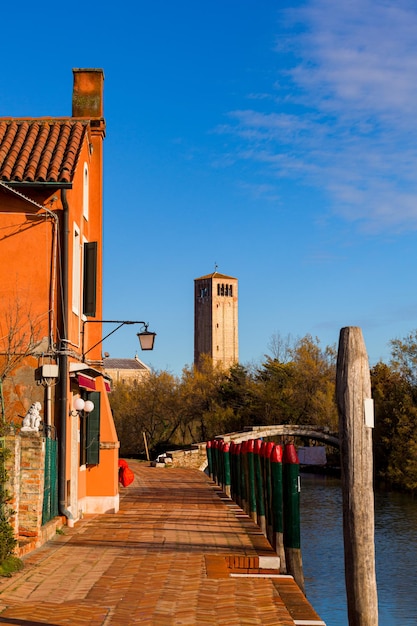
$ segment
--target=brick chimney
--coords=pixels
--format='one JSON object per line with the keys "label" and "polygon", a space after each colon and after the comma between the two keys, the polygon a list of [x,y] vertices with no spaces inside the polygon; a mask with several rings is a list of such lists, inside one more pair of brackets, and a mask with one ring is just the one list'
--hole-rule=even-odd
{"label": "brick chimney", "polygon": [[103,96],[104,74],[103,69],[73,68],[73,74],[74,82],[73,86],[72,107],[72,117],[80,118],[103,118]]}

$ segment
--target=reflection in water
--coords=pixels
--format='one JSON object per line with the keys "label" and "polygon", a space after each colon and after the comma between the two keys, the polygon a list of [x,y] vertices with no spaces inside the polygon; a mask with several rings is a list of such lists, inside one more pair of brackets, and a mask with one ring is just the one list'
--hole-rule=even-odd
{"label": "reflection in water", "polygon": [[[328,626],[348,626],[345,590],[342,515],[342,498],[340,481],[334,478],[315,475],[301,474],[301,535],[306,594],[315,609]],[[417,500],[400,494],[377,493],[375,500],[375,528],[376,562],[379,609],[379,626],[417,626]]]}

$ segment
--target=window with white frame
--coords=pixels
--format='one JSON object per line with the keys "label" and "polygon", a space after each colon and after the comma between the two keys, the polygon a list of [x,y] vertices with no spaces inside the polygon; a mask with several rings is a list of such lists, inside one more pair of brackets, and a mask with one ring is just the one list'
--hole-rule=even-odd
{"label": "window with white frame", "polygon": [[82,252],[81,237],[80,230],[76,224],[74,224],[73,239],[73,261],[72,284],[72,311],[78,315],[80,314],[81,281],[81,274]]}
{"label": "window with white frame", "polygon": [[88,220],[89,214],[89,174],[88,167],[87,163],[84,163],[83,178],[83,216],[85,220]]}

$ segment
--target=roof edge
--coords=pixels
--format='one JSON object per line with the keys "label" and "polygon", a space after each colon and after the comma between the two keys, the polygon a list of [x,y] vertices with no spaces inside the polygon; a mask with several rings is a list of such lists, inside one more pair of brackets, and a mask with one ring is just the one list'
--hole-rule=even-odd
{"label": "roof edge", "polygon": [[238,280],[237,278],[229,275],[222,274],[217,272],[213,272],[213,273],[202,276],[194,279],[196,281],[204,279],[214,279],[212,278],[227,279]]}

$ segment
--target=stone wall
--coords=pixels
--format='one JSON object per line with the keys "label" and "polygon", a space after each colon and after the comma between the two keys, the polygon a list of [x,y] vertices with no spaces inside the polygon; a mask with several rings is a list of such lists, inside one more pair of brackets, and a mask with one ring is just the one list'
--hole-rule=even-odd
{"label": "stone wall", "polygon": [[190,449],[171,451],[167,453],[168,458],[172,459],[171,466],[176,467],[182,467],[192,469],[204,470],[207,464],[206,447],[206,443],[194,444]]}
{"label": "stone wall", "polygon": [[8,476],[6,488],[10,496],[9,506],[14,512],[10,520],[18,544],[16,552],[20,556],[41,545],[55,534],[57,528],[61,528],[65,521],[60,516],[42,527],[42,514],[44,491],[45,445],[45,438],[39,432],[21,433],[5,437],[5,445],[8,452],[6,463],[6,469]]}
{"label": "stone wall", "polygon": [[28,537],[35,537],[39,536],[42,523],[42,514],[44,483],[45,453],[45,439],[37,433],[20,433],[20,492],[18,513],[19,529],[19,536]]}

